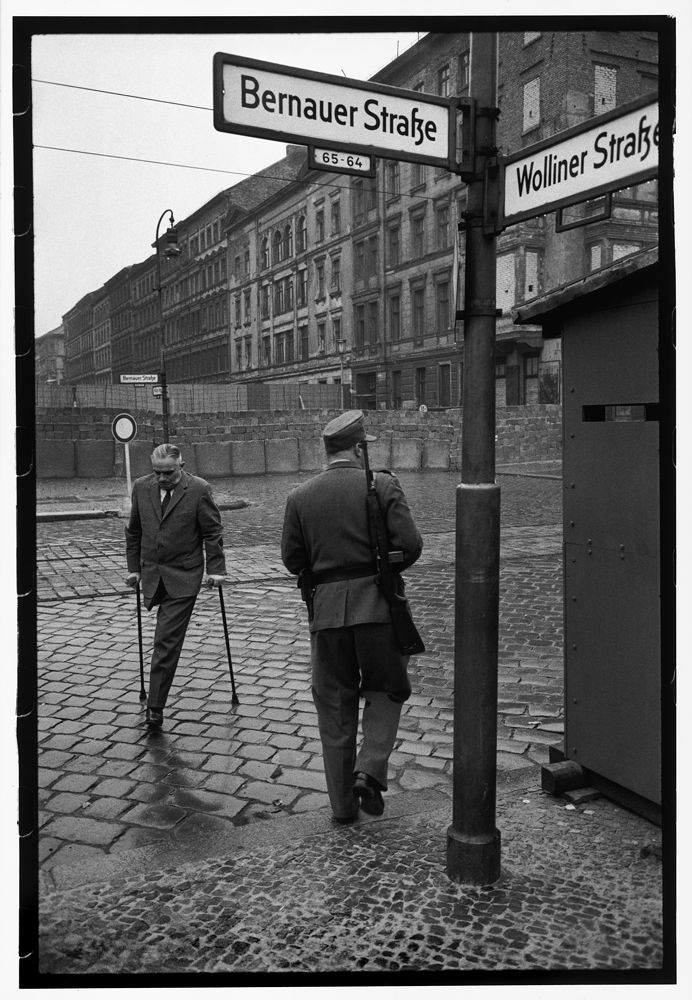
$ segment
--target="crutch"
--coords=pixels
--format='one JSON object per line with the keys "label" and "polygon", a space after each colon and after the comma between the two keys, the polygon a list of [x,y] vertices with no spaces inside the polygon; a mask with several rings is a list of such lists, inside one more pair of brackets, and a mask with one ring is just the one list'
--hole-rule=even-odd
{"label": "crutch", "polygon": [[147,695],[144,684],[144,668],[143,653],[142,630],[140,587],[139,582],[137,582],[136,589],[137,614],[138,626],[139,655],[140,669],[140,702],[146,701]]}
{"label": "crutch", "polygon": [[227,623],[224,599],[221,585],[218,588],[222,617],[229,668],[232,691],[232,704],[239,704],[239,700],[236,691],[233,670]]}

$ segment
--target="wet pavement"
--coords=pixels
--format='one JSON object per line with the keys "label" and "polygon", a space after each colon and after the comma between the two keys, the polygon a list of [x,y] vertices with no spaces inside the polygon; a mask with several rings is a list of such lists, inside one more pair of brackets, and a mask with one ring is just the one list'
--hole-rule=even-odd
{"label": "wet pavement", "polygon": [[[503,881],[488,890],[454,888],[444,874],[445,828],[450,823],[454,596],[454,473],[402,473],[400,477],[425,540],[424,557],[407,573],[409,597],[428,651],[411,661],[413,695],[405,707],[391,766],[385,818],[332,829],[309,679],[309,646],[304,605],[277,552],[286,492],[305,476],[236,477],[211,484],[222,510],[230,574],[224,589],[238,705],[233,706],[218,595],[204,592],[199,598],[168,705],[163,732],[151,736],[142,725],[135,597],[124,585],[123,482],[106,481],[37,482],[39,513],[115,512],[87,519],[38,521],[40,956],[45,974],[205,972],[464,970],[498,968],[659,968],[661,964],[660,902],[660,830],[601,799],[576,806],[540,793],[540,767],[563,732],[561,508],[559,465],[503,471],[498,719],[499,826],[503,837]],[[145,679],[153,634],[153,616],[143,612]],[[566,908],[560,935],[550,938],[561,906]],[[88,912],[90,933],[80,931]]]}

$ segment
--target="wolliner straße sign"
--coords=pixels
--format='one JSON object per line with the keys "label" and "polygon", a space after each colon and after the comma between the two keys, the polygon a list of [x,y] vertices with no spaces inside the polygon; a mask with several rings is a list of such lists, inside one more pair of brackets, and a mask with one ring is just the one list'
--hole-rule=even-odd
{"label": "wolliner stra\u00dfe sign", "polygon": [[456,109],[464,103],[457,98],[447,98],[275,64],[217,52],[214,57],[214,126],[218,130],[333,149],[356,151],[385,157],[453,167],[456,153]]}
{"label": "wolliner stra\u00dfe sign", "polygon": [[659,138],[658,105],[656,97],[648,96],[599,116],[500,160],[503,168],[501,222],[502,227],[611,191],[639,183],[657,175]]}

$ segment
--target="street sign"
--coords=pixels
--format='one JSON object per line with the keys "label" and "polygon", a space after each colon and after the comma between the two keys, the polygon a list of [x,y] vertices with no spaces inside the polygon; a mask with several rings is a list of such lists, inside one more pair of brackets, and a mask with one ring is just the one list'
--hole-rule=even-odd
{"label": "street sign", "polygon": [[152,395],[157,398],[163,395],[163,385],[154,385],[152,389]]}
{"label": "street sign", "polygon": [[145,373],[147,374],[120,374],[120,380],[121,384],[153,384],[159,381],[159,374]]}
{"label": "street sign", "polygon": [[112,434],[116,441],[126,444],[130,441],[134,439],[137,433],[137,425],[135,419],[128,413],[124,412],[115,416],[112,422]]}
{"label": "street sign", "polygon": [[466,102],[458,98],[432,95],[295,68],[224,53],[215,53],[214,58],[214,125],[217,130],[284,141],[444,166],[453,170],[456,154],[456,109]]}
{"label": "street sign", "polygon": [[642,182],[657,175],[659,135],[657,98],[649,96],[599,116],[507,157],[500,158],[501,170],[500,228],[615,190]]}
{"label": "street sign", "polygon": [[375,158],[368,155],[346,151],[329,150],[310,146],[308,150],[308,166],[311,168],[342,173],[346,173],[369,177],[375,177]]}

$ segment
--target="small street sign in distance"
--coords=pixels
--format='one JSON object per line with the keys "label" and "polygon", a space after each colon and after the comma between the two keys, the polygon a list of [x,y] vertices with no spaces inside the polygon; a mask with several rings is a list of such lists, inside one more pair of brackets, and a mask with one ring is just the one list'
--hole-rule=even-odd
{"label": "small street sign in distance", "polygon": [[159,375],[155,373],[148,373],[144,374],[120,374],[120,380],[121,384],[156,384],[159,380]]}
{"label": "small street sign in distance", "polygon": [[454,97],[443,97],[265,62],[225,53],[216,53],[214,57],[214,125],[217,130],[332,149],[438,165],[454,170],[456,151],[456,111],[465,101]]}
{"label": "small street sign in distance", "polygon": [[308,167],[318,169],[342,173],[348,173],[368,177],[375,177],[375,158],[368,155],[349,151],[329,150],[310,146],[308,150]]}
{"label": "small street sign in distance", "polygon": [[640,183],[657,175],[659,138],[658,103],[656,96],[649,95],[596,117],[500,160],[502,176],[500,226],[504,227],[607,192]]}

